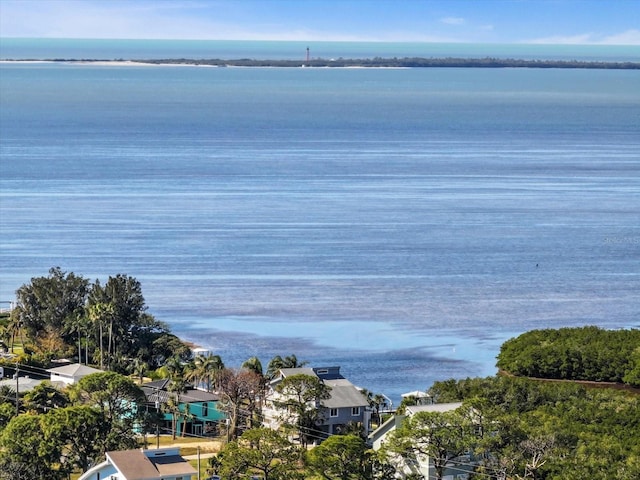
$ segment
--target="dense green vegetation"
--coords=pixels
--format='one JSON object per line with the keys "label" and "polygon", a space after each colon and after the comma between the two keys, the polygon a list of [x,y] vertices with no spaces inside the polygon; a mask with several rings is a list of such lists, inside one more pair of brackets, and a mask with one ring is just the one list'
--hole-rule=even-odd
{"label": "dense green vegetation", "polygon": [[597,327],[590,326],[579,328],[546,329],[530,331],[507,341],[502,345],[498,358],[497,366],[501,369],[515,375],[541,378],[625,383],[634,386],[640,386],[640,330],[605,330]]}
{"label": "dense green vegetation", "polygon": [[501,377],[437,381],[429,391],[439,402],[464,401],[464,408],[474,408],[477,412],[475,416],[482,426],[481,435],[469,442],[474,453],[481,459],[480,471],[507,479],[532,478],[548,480],[599,479],[630,480],[640,478],[640,395],[612,389],[589,388],[574,383],[540,382],[523,378]]}
{"label": "dense green vegetation", "polygon": [[[278,384],[278,391],[286,395],[277,405],[294,416],[283,419],[283,432],[261,428],[262,400],[267,385],[280,369],[304,366],[295,355],[273,357],[265,373],[258,358],[249,358],[240,369],[229,369],[218,355],[191,357],[191,350],[146,312],[140,284],[134,278],[123,275],[111,276],[105,285],[53,268],[47,277],[35,278],[17,290],[17,306],[8,317],[0,318],[0,332],[5,348],[20,354],[7,364],[20,363],[38,373],[52,358],[71,355],[108,371],[86,376],[78,384],[59,389],[46,382],[19,396],[7,386],[0,389],[0,480],[63,479],[100,461],[106,451],[137,447],[144,441],[141,434],[155,432],[159,416],[146,408],[144,395],[135,382],[146,375],[171,378],[170,392],[175,395],[160,412],[171,415],[173,427],[166,431],[175,437],[176,423],[184,421],[189,413],[178,408],[179,396],[191,381],[219,394],[218,408],[229,418],[228,429],[220,439],[226,444],[220,455],[210,460],[209,473],[220,473],[230,480],[256,475],[269,479],[379,480],[394,478],[399,458],[410,462],[423,453],[434,459],[437,476],[452,464],[474,471],[476,478],[559,480],[587,479],[630,480],[640,478],[640,394],[611,388],[592,388],[572,382],[539,382],[522,376],[640,384],[640,330],[609,331],[591,327],[531,331],[502,344],[497,366],[515,375],[436,382],[428,392],[438,403],[463,402],[458,409],[442,412],[420,412],[404,421],[387,440],[381,452],[370,451],[359,429],[332,436],[311,450],[305,447],[317,438],[312,434],[318,412],[311,407],[328,395],[314,377],[293,374]],[[366,392],[378,420],[382,396]]]}
{"label": "dense green vegetation", "polygon": [[176,357],[186,361],[191,355],[191,349],[170,332],[169,327],[146,312],[146,307],[140,282],[132,277],[120,274],[110,277],[103,286],[98,279],[93,283],[79,275],[64,272],[59,268],[51,268],[48,276],[32,278],[30,282],[21,286],[16,292],[17,306],[12,311],[8,321],[0,325],[0,340],[11,352],[19,340],[23,351],[19,358],[20,363],[48,368],[51,358],[74,358],[80,363],[87,363],[125,374],[133,374],[136,365],[144,364],[149,370],[162,366],[169,358]]}
{"label": "dense green vegetation", "polygon": [[144,393],[130,379],[113,372],[102,372],[85,377],[76,385],[60,390],[45,382],[21,397],[19,404],[20,415],[16,415],[16,407],[13,403],[15,396],[12,392],[0,392],[0,480],[66,479],[73,471],[84,471],[103,457],[106,451],[135,448],[140,444],[133,426],[144,424],[145,412],[142,408]]}

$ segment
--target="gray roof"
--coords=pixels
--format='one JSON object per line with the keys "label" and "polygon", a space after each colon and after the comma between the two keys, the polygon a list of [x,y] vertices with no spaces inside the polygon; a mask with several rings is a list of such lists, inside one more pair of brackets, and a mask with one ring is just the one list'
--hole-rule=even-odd
{"label": "gray roof", "polygon": [[[27,377],[18,377],[18,393],[23,393],[28,392],[32,390],[38,385],[45,380],[39,379],[35,379]],[[16,389],[16,379],[6,379],[4,380],[0,380],[0,387],[5,386],[9,387],[14,393]]]}
{"label": "gray roof", "polygon": [[299,374],[303,374],[313,376],[317,376],[313,369],[311,368],[302,367],[298,368],[286,368],[280,369],[280,371],[285,378],[291,376]]}
{"label": "gray roof", "polygon": [[[326,385],[331,388],[330,393],[330,398],[322,401],[322,405],[327,408],[368,407],[368,400],[351,382],[339,374],[339,367],[331,367],[313,368],[303,367],[301,368],[284,368],[280,370],[282,376],[273,380],[270,384],[274,385],[280,382],[284,378],[299,374],[304,374],[319,378]],[[329,379],[323,375],[319,376],[315,371],[330,370]]]}
{"label": "gray roof", "polygon": [[330,394],[330,398],[322,402],[323,406],[327,408],[363,407],[368,406],[368,400],[352,383],[345,379],[339,379],[335,380],[325,380],[324,383],[331,388]]}
{"label": "gray roof", "polygon": [[52,373],[60,375],[73,377],[86,376],[95,373],[103,372],[103,370],[96,369],[92,367],[77,363],[73,364],[67,365],[60,367],[53,368],[48,370],[51,374]]}
{"label": "gray roof", "polygon": [[[169,399],[176,396],[176,394],[167,390],[169,386],[170,380],[168,379],[161,380],[150,382],[141,385],[141,388],[145,394],[148,402],[155,403],[157,401],[162,404],[167,403]],[[217,394],[190,388],[180,394],[180,399],[181,403],[208,402],[214,402],[219,400],[219,395]]]}

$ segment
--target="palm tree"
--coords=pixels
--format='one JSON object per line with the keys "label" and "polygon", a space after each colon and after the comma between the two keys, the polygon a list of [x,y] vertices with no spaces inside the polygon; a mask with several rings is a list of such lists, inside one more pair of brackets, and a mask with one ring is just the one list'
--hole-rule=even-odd
{"label": "palm tree", "polygon": [[106,320],[110,321],[110,325],[112,325],[114,313],[114,308],[112,304],[102,302],[98,302],[89,306],[88,316],[91,322],[98,327],[99,333],[100,359],[100,369],[104,369],[103,331],[103,326]]}
{"label": "palm tree", "polygon": [[268,365],[266,376],[269,379],[273,379],[276,375],[280,369],[287,368],[299,368],[303,367],[309,363],[306,361],[299,362],[295,354],[293,354],[283,358],[279,355],[272,358]]}
{"label": "palm tree", "polygon": [[263,368],[261,362],[258,357],[254,356],[248,359],[242,364],[241,368],[250,370],[259,375],[263,377]]}
{"label": "palm tree", "polygon": [[184,370],[184,366],[178,357],[171,357],[165,363],[164,367],[167,372],[172,380],[183,379]]}
{"label": "palm tree", "polygon": [[200,384],[204,382],[206,375],[206,371],[205,364],[206,366],[207,357],[201,354],[199,354],[188,364],[185,367],[184,378],[189,381],[193,382],[195,388],[197,388]]}
{"label": "palm tree", "polygon": [[172,439],[175,440],[176,436],[177,418],[180,413],[178,400],[174,397],[170,397],[167,401],[163,406],[163,410],[172,415],[171,420],[172,418]]}
{"label": "palm tree", "polygon": [[190,412],[190,406],[187,402],[187,404],[185,404],[184,409],[181,413],[182,421],[183,419],[183,424],[181,432],[181,436],[184,438],[185,436],[187,424],[189,421],[193,421],[195,417],[195,415]]}
{"label": "palm tree", "polygon": [[23,319],[21,313],[21,308],[19,305],[11,311],[10,317],[10,321],[8,327],[11,333],[11,352],[14,353],[14,346],[16,337],[19,336],[23,347],[25,346],[23,329],[24,325]]}
{"label": "palm tree", "polygon": [[140,357],[134,359],[133,364],[133,372],[139,380],[139,384],[142,384],[145,374],[148,369],[148,364]]}
{"label": "palm tree", "polygon": [[384,395],[380,394],[377,394],[373,396],[373,404],[375,412],[377,417],[378,423],[378,425],[381,425],[382,421],[381,413],[381,408],[385,405],[387,404],[387,399]]}
{"label": "palm tree", "polygon": [[11,342],[11,331],[8,326],[0,325],[0,345],[1,345],[3,349],[8,349]]}
{"label": "palm tree", "polygon": [[256,374],[259,379],[259,387],[255,396],[249,399],[248,411],[251,419],[251,429],[262,424],[262,414],[263,400],[266,392],[267,380],[263,373],[262,365],[258,357],[254,356],[251,357],[242,364],[242,368],[250,371]]}
{"label": "palm tree", "polygon": [[[67,334],[72,334],[76,333],[78,338],[78,363],[82,363],[82,346],[81,342],[83,334],[87,335],[89,328],[89,321],[86,315],[75,311],[65,323],[63,332]],[[85,364],[87,363],[88,359],[85,352]]]}
{"label": "palm tree", "polygon": [[174,441],[176,438],[176,434],[177,420],[181,413],[179,406],[180,406],[180,394],[186,391],[186,382],[181,378],[175,378],[168,383],[168,390],[171,394],[166,406],[168,412],[172,414],[172,437]]}
{"label": "palm tree", "polygon": [[203,369],[204,374],[203,379],[207,385],[207,391],[218,390],[221,372],[224,370],[225,366],[220,355],[210,355],[204,358]]}

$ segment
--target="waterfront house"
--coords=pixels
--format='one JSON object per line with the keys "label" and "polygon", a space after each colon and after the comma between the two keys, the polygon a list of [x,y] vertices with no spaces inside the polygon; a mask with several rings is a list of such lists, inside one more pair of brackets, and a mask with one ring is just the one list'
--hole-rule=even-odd
{"label": "waterfront house", "polygon": [[324,437],[342,432],[348,425],[355,424],[361,426],[367,434],[369,428],[371,413],[367,397],[355,386],[341,374],[339,365],[332,367],[306,368],[289,368],[281,369],[276,376],[270,383],[263,411],[265,425],[277,430],[282,424],[282,412],[273,406],[273,401],[280,399],[280,395],[276,390],[277,385],[289,376],[301,374],[317,377],[330,388],[329,397],[313,407],[319,409],[319,422],[316,426],[319,434]]}
{"label": "waterfront house", "polygon": [[78,480],[193,480],[198,472],[180,455],[177,447],[152,450],[132,450],[107,452],[105,461],[91,468],[80,476]]}
{"label": "waterfront house", "polygon": [[[219,434],[223,425],[226,425],[226,415],[216,407],[220,397],[216,394],[189,387],[181,392],[172,391],[170,379],[163,379],[142,384],[141,388],[145,394],[147,402],[150,408],[158,409],[164,413],[164,431],[171,431],[175,422],[177,436],[186,435],[206,436]],[[171,406],[175,408],[171,413]]]}
{"label": "waterfront house", "polygon": [[[404,415],[395,415],[390,418],[368,436],[368,443],[375,452],[383,448],[390,434],[402,425],[404,421],[420,412],[450,412],[462,406],[460,402],[438,404],[434,403],[420,405],[406,406]],[[426,455],[417,455],[411,458],[404,458],[398,455],[392,455],[391,460],[397,470],[398,477],[403,479],[409,476],[419,475],[425,479],[431,480],[437,478],[432,459]],[[470,455],[463,455],[452,460],[443,473],[443,480],[466,480],[473,468],[473,460]]]}

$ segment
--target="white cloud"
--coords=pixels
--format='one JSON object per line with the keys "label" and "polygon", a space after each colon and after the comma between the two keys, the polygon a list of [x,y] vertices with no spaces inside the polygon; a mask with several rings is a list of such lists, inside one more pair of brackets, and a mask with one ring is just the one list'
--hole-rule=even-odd
{"label": "white cloud", "polygon": [[632,29],[626,31],[611,35],[606,36],[587,33],[571,36],[553,36],[535,39],[523,43],[546,44],[575,44],[604,45],[640,45],[640,30]]}
{"label": "white cloud", "polygon": [[567,36],[552,36],[528,40],[521,43],[544,44],[585,44],[592,43],[591,38],[591,34],[579,34],[581,35]]}
{"label": "white cloud", "polygon": [[440,22],[447,25],[453,25],[457,26],[458,25],[462,25],[466,23],[464,18],[458,17],[445,17],[440,19]]}
{"label": "white cloud", "polygon": [[640,30],[635,29],[631,29],[626,31],[616,34],[605,37],[600,43],[607,44],[630,45],[640,45]]}

